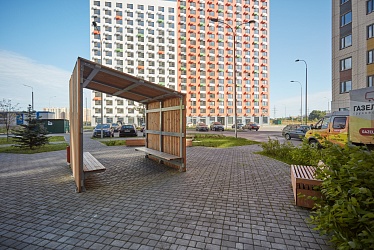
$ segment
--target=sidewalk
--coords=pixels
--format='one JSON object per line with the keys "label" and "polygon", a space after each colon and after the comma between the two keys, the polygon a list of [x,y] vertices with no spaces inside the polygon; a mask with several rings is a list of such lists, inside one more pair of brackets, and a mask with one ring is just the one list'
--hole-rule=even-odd
{"label": "sidewalk", "polygon": [[84,142],[85,151],[90,152],[108,169],[103,173],[90,176],[86,183],[87,192],[81,193],[74,193],[75,187],[70,168],[66,164],[66,151],[61,151],[28,155],[0,154],[0,186],[2,201],[0,205],[0,249],[181,249],[329,249],[325,239],[309,228],[305,221],[309,214],[309,210],[294,206],[288,165],[254,153],[261,149],[257,145],[220,149],[200,147],[187,148],[187,172],[182,173],[151,161],[132,148],[123,146],[108,147],[86,136]]}

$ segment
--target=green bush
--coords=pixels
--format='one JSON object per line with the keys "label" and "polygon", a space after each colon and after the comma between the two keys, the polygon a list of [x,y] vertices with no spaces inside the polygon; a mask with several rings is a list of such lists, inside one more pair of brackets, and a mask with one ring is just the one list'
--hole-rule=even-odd
{"label": "green bush", "polygon": [[291,157],[292,151],[293,151],[295,147],[289,142],[282,144],[277,140],[273,140],[269,138],[268,142],[266,143],[262,143],[261,146],[263,148],[263,152],[267,155],[275,157],[277,159],[281,160],[288,159]]}
{"label": "green bush", "polygon": [[108,146],[117,146],[126,145],[126,141],[124,140],[111,140],[107,141],[102,141],[102,143]]}
{"label": "green bush", "polygon": [[323,180],[320,189],[323,195],[322,199],[316,199],[314,210],[311,215],[309,222],[315,225],[315,230],[317,230],[322,234],[328,234],[331,238],[331,242],[335,244],[338,249],[373,249],[374,241],[374,152],[365,150],[359,147],[353,146],[340,147],[327,142],[324,144],[324,148],[320,149],[311,148],[305,140],[300,147],[291,146],[288,144],[282,144],[275,140],[269,140],[269,142],[262,144],[263,154],[273,157],[291,164],[300,165],[310,165],[314,166],[321,165],[317,169],[316,174],[316,178]]}
{"label": "green bush", "polygon": [[321,191],[324,198],[316,201],[315,206],[316,210],[312,212],[311,218],[310,222],[316,225],[315,229],[320,231],[321,234],[326,234],[331,235],[331,241],[336,245],[337,249],[373,249],[374,243],[374,198],[373,194],[374,188],[374,152],[365,151],[358,147],[350,146],[343,148],[333,145],[324,149],[323,161],[326,167],[318,168],[316,172],[318,179],[322,179]]}

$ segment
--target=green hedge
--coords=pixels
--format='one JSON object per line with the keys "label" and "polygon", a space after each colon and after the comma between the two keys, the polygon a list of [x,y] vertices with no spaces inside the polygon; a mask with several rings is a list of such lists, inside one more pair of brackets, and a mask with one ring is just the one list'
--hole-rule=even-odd
{"label": "green hedge", "polygon": [[336,145],[328,144],[323,149],[319,149],[310,148],[306,141],[299,147],[295,147],[288,143],[282,144],[275,140],[270,140],[262,145],[263,150],[262,154],[267,155],[291,164],[320,166],[316,170],[317,178],[323,180],[322,184],[320,188],[324,198],[316,200],[314,209],[311,213],[309,223],[313,224],[320,233],[328,235],[337,249],[373,249],[374,241],[374,152],[353,146],[347,146],[343,148]]}

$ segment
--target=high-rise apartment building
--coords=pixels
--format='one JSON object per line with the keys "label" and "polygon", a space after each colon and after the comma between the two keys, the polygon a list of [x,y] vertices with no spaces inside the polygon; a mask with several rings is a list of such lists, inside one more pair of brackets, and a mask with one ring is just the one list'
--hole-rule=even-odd
{"label": "high-rise apartment building", "polygon": [[[97,29],[91,26],[91,59],[104,65],[150,81],[185,93],[187,100],[187,123],[219,121],[225,125],[234,124],[234,65],[236,65],[236,85],[237,123],[247,123],[251,121],[268,124],[269,120],[269,13],[268,0],[255,1],[247,0],[218,0],[172,1],[157,0],[153,1],[139,0],[90,0],[90,20],[97,22]],[[136,103],[103,94],[104,108],[104,123],[120,122],[141,124],[143,117],[141,109]],[[101,102],[100,93],[94,93],[92,104],[93,124],[99,123],[101,115]],[[235,31],[236,50],[233,49]],[[217,18],[215,23],[210,18]]]}
{"label": "high-rise apartment building", "polygon": [[349,90],[363,88],[373,86],[374,76],[374,0],[333,0],[332,3],[332,102],[331,106],[333,111],[344,110],[348,110],[349,106]]}

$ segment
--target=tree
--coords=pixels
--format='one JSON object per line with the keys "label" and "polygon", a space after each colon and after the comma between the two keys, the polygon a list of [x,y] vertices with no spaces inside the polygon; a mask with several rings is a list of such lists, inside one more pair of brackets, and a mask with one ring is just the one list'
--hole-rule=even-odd
{"label": "tree", "polygon": [[326,112],[324,111],[317,110],[313,110],[309,115],[308,119],[311,121],[314,120],[318,120],[322,118],[326,115]]}
{"label": "tree", "polygon": [[22,129],[14,131],[14,134],[17,136],[13,139],[19,144],[16,145],[17,147],[33,149],[44,145],[48,143],[48,137],[45,135],[49,133],[48,132],[46,128],[44,126],[41,121],[33,117],[33,113],[31,109],[31,105],[29,105],[28,110],[27,124],[25,125],[21,125]]}
{"label": "tree", "polygon": [[11,129],[12,124],[14,124],[17,118],[17,114],[16,111],[18,107],[19,104],[18,103],[14,105],[11,102],[11,100],[2,99],[4,100],[0,101],[0,124],[5,124],[7,139],[8,142],[9,133],[10,127]]}

